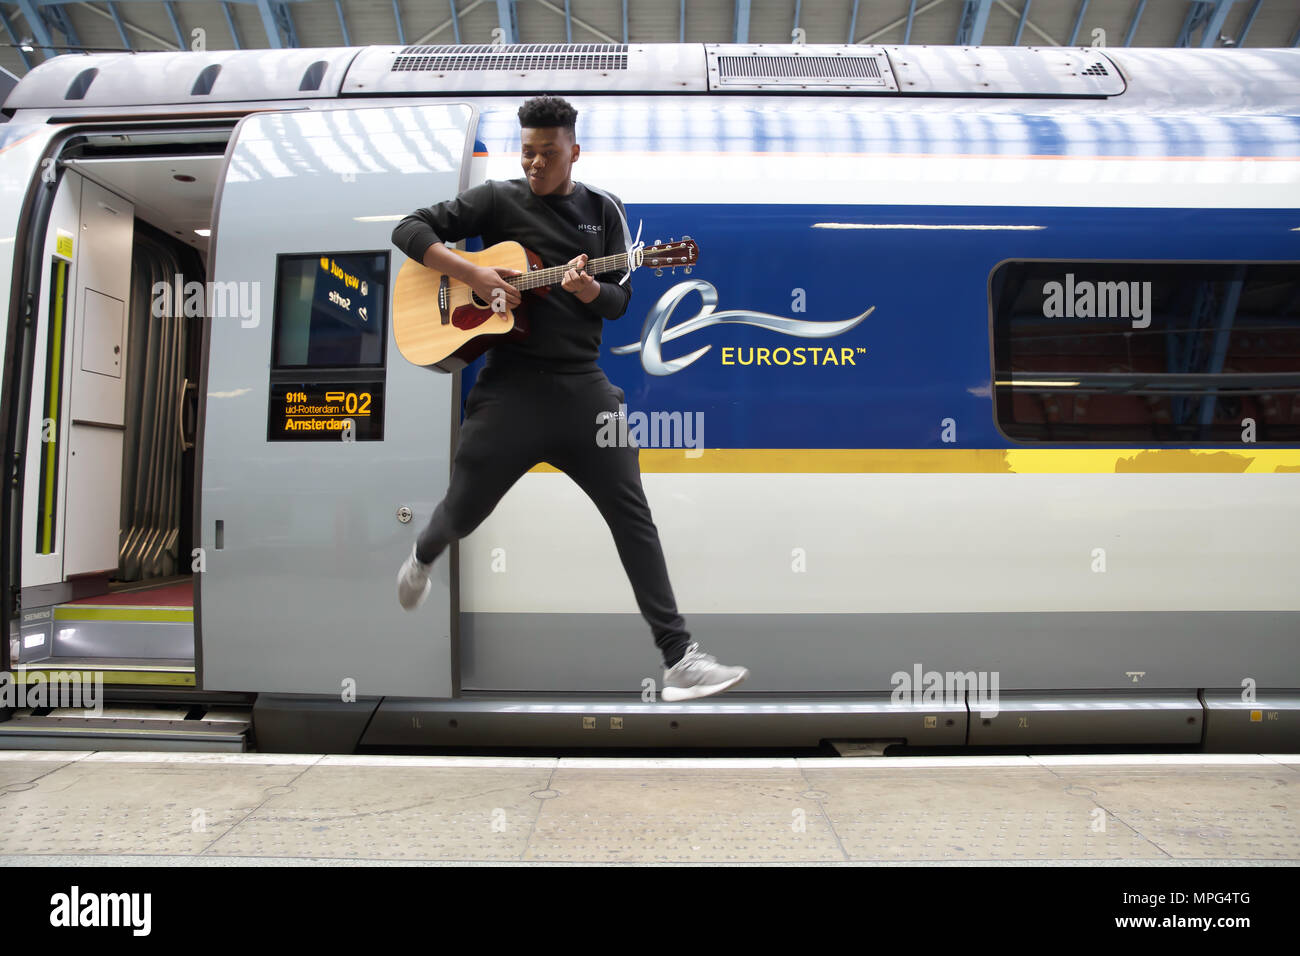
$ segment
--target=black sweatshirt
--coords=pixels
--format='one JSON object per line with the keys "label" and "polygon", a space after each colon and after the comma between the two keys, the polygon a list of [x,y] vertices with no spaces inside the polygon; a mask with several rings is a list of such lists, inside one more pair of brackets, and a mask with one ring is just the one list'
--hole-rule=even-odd
{"label": "black sweatshirt", "polygon": [[[436,242],[448,243],[479,235],[486,247],[505,241],[516,241],[540,257],[543,267],[563,265],[584,251],[592,259],[626,252],[623,203],[616,197],[617,211],[605,197],[575,182],[573,192],[565,196],[536,196],[523,178],[506,181],[488,181],[465,191],[455,198],[417,211],[405,217],[393,230],[392,242],[410,258],[422,264],[425,251]],[[528,336],[518,341],[502,340],[486,353],[489,366],[511,360],[572,371],[596,368],[603,328],[602,318],[617,319],[626,309],[631,293],[631,281],[618,285],[622,271],[597,276],[601,292],[589,305],[555,283],[544,297],[526,293]]]}

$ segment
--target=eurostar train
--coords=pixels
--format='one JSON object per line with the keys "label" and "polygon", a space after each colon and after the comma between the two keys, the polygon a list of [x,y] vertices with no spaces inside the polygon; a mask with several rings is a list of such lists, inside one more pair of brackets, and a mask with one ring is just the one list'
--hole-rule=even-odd
{"label": "eurostar train", "polygon": [[[60,56],[33,69],[8,96],[0,129],[0,284],[5,296],[3,410],[4,746],[199,747],[317,752],[460,747],[818,747],[842,741],[913,748],[1110,746],[1217,751],[1295,750],[1300,730],[1300,51],[627,44],[382,47]],[[753,675],[736,692],[671,705],[656,698],[662,666],[602,516],[569,477],[542,463],[521,477],[488,519],[436,563],[431,598],[414,614],[398,607],[394,575],[446,488],[464,400],[482,360],[451,373],[406,362],[393,343],[391,290],[405,256],[390,243],[398,219],[481,181],[519,177],[519,103],[540,92],[563,94],[579,109],[576,177],[622,198],[636,243],[691,236],[699,255],[692,271],[635,269],[627,313],[606,324],[600,364],[619,388],[680,609],[701,647]],[[102,724],[64,694],[75,680],[102,690]]]}

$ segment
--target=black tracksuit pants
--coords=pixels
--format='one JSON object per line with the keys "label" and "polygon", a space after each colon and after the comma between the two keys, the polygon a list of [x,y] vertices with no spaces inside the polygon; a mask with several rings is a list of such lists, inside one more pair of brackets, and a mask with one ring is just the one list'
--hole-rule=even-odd
{"label": "black tracksuit pants", "polygon": [[546,462],[569,475],[592,500],[609,527],[641,612],[668,667],[677,663],[691,641],[682,616],[678,613],[657,531],[641,483],[638,448],[598,445],[598,413],[617,411],[626,394],[611,384],[600,368],[575,373],[551,371],[531,365],[485,366],[469,394],[447,492],[417,540],[416,557],[427,564],[436,559],[450,542],[468,536],[489,515],[512,485],[536,463]]}

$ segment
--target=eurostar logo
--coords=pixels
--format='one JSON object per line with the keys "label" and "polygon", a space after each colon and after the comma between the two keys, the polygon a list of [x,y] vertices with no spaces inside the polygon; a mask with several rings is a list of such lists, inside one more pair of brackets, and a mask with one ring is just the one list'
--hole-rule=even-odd
{"label": "eurostar logo", "polygon": [[[681,282],[664,293],[647,314],[639,342],[611,348],[612,355],[625,355],[640,351],[642,366],[649,375],[664,376],[674,374],[688,367],[708,352],[713,346],[705,346],[676,359],[664,359],[662,352],[662,344],[703,328],[719,324],[734,323],[762,327],[782,334],[803,338],[828,338],[842,334],[855,327],[874,311],[874,306],[855,317],[840,321],[822,322],[802,320],[747,310],[732,310],[714,313],[719,298],[716,288],[705,280],[693,279]],[[683,299],[692,292],[699,292],[702,302],[700,310],[694,316],[667,330],[668,319]]]}

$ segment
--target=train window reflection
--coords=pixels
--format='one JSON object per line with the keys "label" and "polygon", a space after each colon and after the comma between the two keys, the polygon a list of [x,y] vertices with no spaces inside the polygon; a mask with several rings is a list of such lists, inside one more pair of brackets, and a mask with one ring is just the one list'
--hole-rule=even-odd
{"label": "train window reflection", "polygon": [[318,368],[383,367],[384,361],[385,330],[389,264],[389,253],[330,253],[278,256],[277,265],[273,343],[273,367],[279,369]]}
{"label": "train window reflection", "polygon": [[997,267],[990,282],[994,352],[994,393],[998,424],[1009,438],[1027,442],[1275,443],[1300,441],[1300,263],[1177,263],[1062,261],[1012,261]]}

